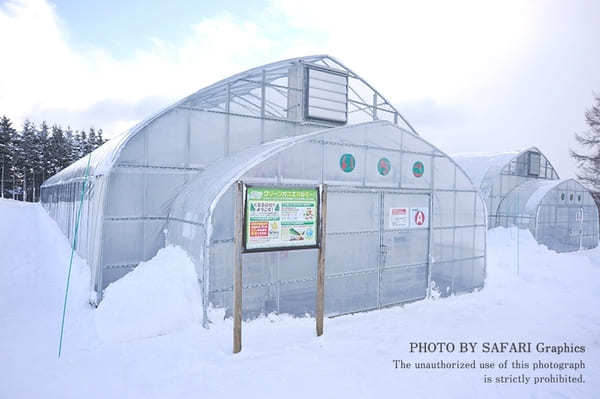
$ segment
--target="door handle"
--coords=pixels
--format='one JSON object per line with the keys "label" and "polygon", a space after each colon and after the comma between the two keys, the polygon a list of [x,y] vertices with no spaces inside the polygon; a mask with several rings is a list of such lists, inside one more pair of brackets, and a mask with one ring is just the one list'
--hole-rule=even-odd
{"label": "door handle", "polygon": [[391,251],[391,247],[387,245],[383,244],[382,244],[380,248],[381,252],[382,258],[383,263],[385,264],[387,260],[387,258]]}

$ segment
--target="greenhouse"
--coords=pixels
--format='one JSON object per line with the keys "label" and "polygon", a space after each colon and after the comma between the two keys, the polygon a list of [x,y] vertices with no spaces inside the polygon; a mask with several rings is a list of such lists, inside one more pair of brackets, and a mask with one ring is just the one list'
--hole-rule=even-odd
{"label": "greenhouse", "polygon": [[529,229],[538,242],[558,252],[566,252],[597,247],[599,239],[598,209],[590,192],[574,179],[545,181],[544,180],[530,181],[522,184],[508,194],[499,205],[497,223],[502,226],[518,225]]}
{"label": "greenhouse", "polygon": [[507,227],[517,225],[523,228],[528,228],[539,243],[559,252],[573,251],[597,247],[599,239],[598,209],[589,191],[574,179],[561,180],[548,159],[535,146],[522,151],[494,155],[456,156],[455,160],[465,169],[479,189],[487,208],[489,228],[500,226]]}
{"label": "greenhouse", "polygon": [[524,182],[542,180],[555,180],[559,179],[557,172],[546,157],[535,146],[525,150],[487,155],[457,155],[453,157],[458,164],[462,166],[480,192],[486,205],[488,220],[488,229],[498,226],[498,217],[497,213],[500,203],[511,191]]}
{"label": "greenhouse", "polygon": [[[485,277],[485,206],[466,174],[451,158],[418,136],[410,124],[387,100],[358,75],[333,58],[325,55],[286,60],[245,71],[194,93],[115,138],[45,182],[42,188],[42,204],[70,238],[73,234],[77,203],[87,173],[83,214],[78,233],[78,252],[92,268],[95,302],[100,301],[103,289],[169,244],[183,247],[195,264],[202,290],[204,311],[210,306],[230,308],[233,278],[234,182],[263,187],[328,187],[325,301],[326,314],[332,316],[418,300],[434,293],[443,296],[482,288]],[[314,313],[317,249],[244,253],[244,317],[271,312],[301,314]]]}

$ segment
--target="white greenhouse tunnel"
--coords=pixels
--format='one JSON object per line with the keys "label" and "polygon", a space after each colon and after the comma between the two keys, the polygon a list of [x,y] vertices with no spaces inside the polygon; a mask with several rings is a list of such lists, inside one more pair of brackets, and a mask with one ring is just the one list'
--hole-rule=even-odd
{"label": "white greenhouse tunnel", "polygon": [[[470,179],[452,159],[419,136],[405,118],[363,78],[330,56],[322,55],[285,60],[243,72],[194,93],[128,130],[43,183],[41,203],[71,240],[84,181],[85,193],[77,240],[77,251],[92,268],[92,287],[96,304],[102,299],[103,289],[152,257],[168,244],[179,245],[193,258],[203,293],[203,306],[231,308],[233,220],[232,186],[236,181],[268,187],[328,187],[326,294],[326,314],[335,315],[371,309],[422,299],[435,292],[443,296],[480,289],[484,285],[486,261],[486,207]],[[244,318],[270,312],[302,314],[314,312],[316,250],[306,249],[244,254]],[[397,209],[407,210],[407,219],[391,218]],[[409,222],[412,211],[420,215],[420,224]]]}

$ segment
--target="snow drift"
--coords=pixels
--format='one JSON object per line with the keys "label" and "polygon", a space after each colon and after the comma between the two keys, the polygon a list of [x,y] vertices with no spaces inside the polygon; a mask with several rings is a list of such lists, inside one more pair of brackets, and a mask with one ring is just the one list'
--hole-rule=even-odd
{"label": "snow drift", "polygon": [[99,337],[104,341],[123,341],[162,335],[185,328],[201,320],[202,312],[202,297],[195,269],[191,260],[181,248],[171,246],[162,249],[149,261],[141,263],[130,273],[106,287],[104,299],[95,311],[95,323]]}

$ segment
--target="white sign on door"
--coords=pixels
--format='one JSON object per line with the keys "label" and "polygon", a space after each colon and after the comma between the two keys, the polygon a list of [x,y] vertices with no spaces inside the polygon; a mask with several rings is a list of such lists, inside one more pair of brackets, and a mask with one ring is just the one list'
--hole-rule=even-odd
{"label": "white sign on door", "polygon": [[409,228],[410,224],[409,219],[409,208],[403,207],[399,208],[390,208],[389,213],[389,228],[394,229],[400,229]]}

